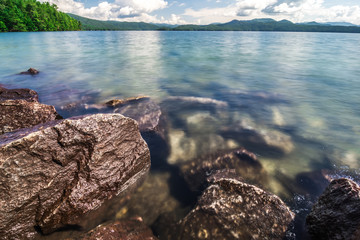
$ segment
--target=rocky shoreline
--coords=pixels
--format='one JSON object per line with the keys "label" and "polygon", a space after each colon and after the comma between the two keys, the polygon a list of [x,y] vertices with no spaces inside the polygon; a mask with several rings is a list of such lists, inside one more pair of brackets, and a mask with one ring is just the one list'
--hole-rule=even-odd
{"label": "rocky shoreline", "polygon": [[[0,236],[4,239],[186,239],[294,239],[293,232],[299,217],[305,225],[304,216],[294,211],[279,197],[271,193],[267,174],[257,156],[251,151],[257,147],[265,148],[277,156],[291,152],[294,148],[291,137],[279,131],[259,130],[245,122],[237,122],[233,125],[221,127],[220,135],[215,132],[207,142],[196,143],[183,132],[171,133],[169,118],[182,123],[195,132],[203,120],[218,125],[224,117],[223,110],[233,103],[198,97],[170,97],[159,104],[146,96],[123,99],[114,99],[103,104],[89,104],[82,102],[71,104],[61,109],[67,116],[64,120],[54,107],[40,103],[37,92],[29,89],[7,89],[0,86]],[[325,171],[320,174],[300,175],[301,181],[320,186],[317,195],[328,186],[307,217],[306,224],[311,239],[359,239],[359,216],[360,186],[348,179],[337,179]],[[184,196],[171,197],[173,189],[161,192],[143,181],[153,181],[155,185],[161,187],[163,181],[171,182]],[[150,162],[152,171],[159,174],[161,179],[149,178]],[[209,149],[209,154],[200,156],[196,151],[200,149]],[[277,97],[260,94],[259,98],[265,101]],[[174,151],[177,145],[185,151]],[[206,113],[193,110],[206,109]],[[78,113],[86,113],[77,117]]]}

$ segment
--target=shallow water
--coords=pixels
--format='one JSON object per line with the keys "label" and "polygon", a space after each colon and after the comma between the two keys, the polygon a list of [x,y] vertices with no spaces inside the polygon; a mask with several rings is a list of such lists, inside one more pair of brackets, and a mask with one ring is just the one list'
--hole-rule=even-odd
{"label": "shallow water", "polygon": [[[297,212],[308,211],[307,199],[314,199],[316,194],[307,197],[295,188],[299,174],[324,169],[330,169],[344,177],[344,169],[356,172],[360,165],[360,62],[358,57],[360,52],[360,34],[314,33],[245,32],[152,32],[57,32],[35,33],[0,33],[0,83],[10,88],[31,88],[39,93],[41,102],[54,105],[62,115],[61,107],[72,102],[85,101],[90,104],[102,103],[113,98],[122,98],[143,95],[149,96],[169,111],[171,153],[166,164],[174,168],[192,159],[218,150],[244,146],[256,153],[270,178],[267,189],[283,198]],[[228,106],[211,112],[208,108],[186,109],[181,107],[171,113],[172,105],[163,104],[163,100],[171,96],[192,96],[210,98],[225,102]],[[234,136],[233,127],[239,126],[260,131],[283,149],[281,154],[260,145],[250,144],[245,140]],[[170,184],[161,187],[168,189],[172,187],[169,174],[177,174],[172,170],[161,172],[153,170],[149,182],[158,182],[163,179]],[[176,203],[173,196],[182,194],[171,188],[168,195],[162,193],[161,201],[171,203],[166,211],[179,209],[183,199]],[[42,72],[38,76],[16,75],[32,66]],[[305,186],[310,193],[313,186]],[[302,237],[301,229],[297,236]]]}

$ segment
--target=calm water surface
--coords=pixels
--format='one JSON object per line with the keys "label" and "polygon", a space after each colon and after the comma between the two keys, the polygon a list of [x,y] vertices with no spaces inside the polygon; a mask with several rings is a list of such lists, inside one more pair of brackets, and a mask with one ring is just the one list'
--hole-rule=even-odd
{"label": "calm water surface", "polygon": [[[190,112],[179,112],[174,118],[184,120],[181,124],[170,117],[170,140],[173,148],[167,163],[176,166],[197,156],[209,153],[215,149],[230,148],[244,144],[221,134],[224,128],[238,124],[280,137],[287,147],[284,155],[276,155],[251,145],[251,150],[256,153],[270,177],[269,191],[279,195],[297,212],[302,212],[306,197],[302,192],[292,191],[288,183],[296,180],[299,174],[324,169],[332,169],[341,176],[345,170],[357,171],[360,165],[360,43],[360,34],[252,32],[49,32],[45,33],[0,33],[0,83],[10,88],[28,87],[39,92],[41,102],[56,106],[60,114],[63,105],[86,99],[92,104],[102,103],[113,98],[122,98],[143,95],[151,96],[158,104],[170,96],[191,96],[211,98],[227,102],[229,107],[216,113],[201,109]],[[24,71],[32,66],[42,72],[36,76],[21,76],[15,74]],[[159,173],[154,171],[150,177],[156,184],[156,177],[167,179],[171,173]],[[175,209],[178,205],[169,191],[168,199],[163,201],[174,202],[170,208]],[[172,188],[169,184],[163,188]],[[301,232],[296,234],[301,237]]]}

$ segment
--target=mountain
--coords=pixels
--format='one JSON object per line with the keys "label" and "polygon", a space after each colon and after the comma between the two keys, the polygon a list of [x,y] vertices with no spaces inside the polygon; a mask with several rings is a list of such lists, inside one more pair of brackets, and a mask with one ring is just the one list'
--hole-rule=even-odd
{"label": "mountain", "polygon": [[91,19],[72,14],[68,13],[69,16],[81,22],[82,28],[82,30],[115,30],[119,31],[124,30],[157,30],[159,29],[158,25],[141,22],[130,22],[108,21],[103,21]]}
{"label": "mountain", "polygon": [[334,26],[355,26],[359,27],[360,25],[356,25],[351,23],[345,22],[326,22],[325,24],[331,25]]}
{"label": "mountain", "polygon": [[45,3],[41,3],[35,0],[0,0],[0,32],[7,32],[42,31],[66,31],[81,30],[81,24],[76,20],[70,17],[66,14],[58,11],[56,5],[51,5],[47,2]]}
{"label": "mountain", "polygon": [[338,26],[327,24],[322,24],[314,22],[306,23],[295,24],[290,21],[286,20],[277,21],[269,18],[263,19],[257,19],[241,21],[237,20],[222,24],[198,25],[181,25],[172,29],[172,30],[183,31],[276,31],[299,32],[333,32],[356,33],[360,33],[360,27],[356,26]]}

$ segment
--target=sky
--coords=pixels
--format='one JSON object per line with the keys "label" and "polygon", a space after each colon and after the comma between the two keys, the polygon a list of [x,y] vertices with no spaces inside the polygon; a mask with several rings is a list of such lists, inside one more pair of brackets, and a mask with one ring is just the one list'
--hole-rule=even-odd
{"label": "sky", "polygon": [[182,1],[178,0],[38,0],[41,2],[49,2],[57,5],[60,11],[71,13],[85,17],[101,20],[112,20],[138,22],[140,21],[152,23],[179,24],[199,24],[222,23],[228,22],[235,19],[240,20],[248,20],[256,18],[272,18],[276,20],[286,19],[295,22],[308,22],[312,21],[321,22],[347,22],[360,25],[360,0],[186,0]]}

